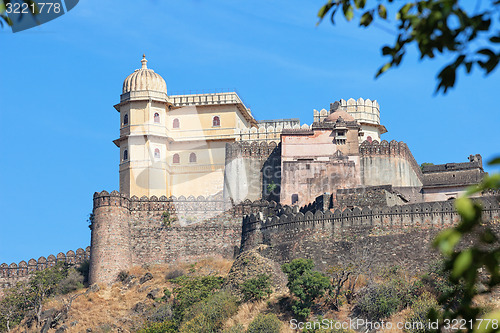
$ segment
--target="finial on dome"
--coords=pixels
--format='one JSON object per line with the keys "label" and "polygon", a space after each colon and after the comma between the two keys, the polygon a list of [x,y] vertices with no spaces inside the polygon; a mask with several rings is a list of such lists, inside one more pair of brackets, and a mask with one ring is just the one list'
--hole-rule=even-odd
{"label": "finial on dome", "polygon": [[147,59],[145,58],[145,54],[143,54],[143,59],[141,61],[142,65],[142,69],[147,69]]}

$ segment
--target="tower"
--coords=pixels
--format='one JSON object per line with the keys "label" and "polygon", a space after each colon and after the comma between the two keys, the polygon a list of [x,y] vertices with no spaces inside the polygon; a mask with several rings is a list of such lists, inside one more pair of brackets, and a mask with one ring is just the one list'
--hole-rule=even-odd
{"label": "tower", "polygon": [[120,138],[113,141],[120,149],[119,175],[120,181],[120,192],[127,195],[148,196],[160,196],[167,193],[168,184],[167,151],[168,139],[166,126],[167,110],[172,107],[167,92],[165,80],[151,69],[147,68],[147,61],[144,54],[141,68],[136,70],[125,79],[119,104],[113,106],[120,114]]}

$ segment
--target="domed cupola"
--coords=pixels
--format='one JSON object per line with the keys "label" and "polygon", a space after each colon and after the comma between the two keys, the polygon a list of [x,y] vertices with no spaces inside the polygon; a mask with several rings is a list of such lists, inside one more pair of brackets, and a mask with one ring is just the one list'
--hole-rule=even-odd
{"label": "domed cupola", "polygon": [[123,84],[122,95],[129,92],[144,91],[152,91],[159,92],[167,94],[167,89],[165,80],[158,74],[151,69],[147,69],[147,61],[143,53],[143,59],[141,60],[142,66],[140,69],[137,69],[125,79]]}

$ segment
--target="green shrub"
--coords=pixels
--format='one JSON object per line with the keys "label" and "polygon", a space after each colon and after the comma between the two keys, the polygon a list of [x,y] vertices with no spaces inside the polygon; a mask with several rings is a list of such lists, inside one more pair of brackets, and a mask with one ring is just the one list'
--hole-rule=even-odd
{"label": "green shrub", "polygon": [[216,276],[210,276],[192,277],[182,276],[170,281],[177,283],[178,287],[174,288],[172,292],[174,296],[174,316],[177,322],[181,322],[183,320],[184,312],[191,306],[197,302],[203,300],[220,289],[224,280],[222,277]]}
{"label": "green shrub", "polygon": [[186,321],[180,326],[180,332],[188,333],[189,332],[214,332],[220,330],[225,320],[237,312],[238,307],[237,305],[236,298],[226,291],[222,291],[213,294],[190,307],[186,312],[185,317]]}
{"label": "green shrub", "polygon": [[260,300],[269,296],[272,292],[270,279],[270,275],[265,274],[261,274],[256,277],[249,279],[242,283],[240,287],[242,293],[243,293],[245,301],[251,301]]}
{"label": "green shrub", "polygon": [[464,287],[463,283],[455,284],[451,282],[449,271],[446,271],[443,261],[439,261],[430,265],[430,266],[426,274],[421,277],[421,281],[425,289],[437,298],[443,299],[443,304],[448,306],[452,309],[455,309],[459,304],[459,300],[464,291]]}
{"label": "green shrub", "polygon": [[356,306],[357,310],[361,313],[361,315],[371,320],[379,320],[388,317],[402,309],[406,304],[405,299],[407,296],[405,290],[401,290],[399,284],[395,283],[385,283],[383,284],[377,284],[369,287],[361,294]]}
{"label": "green shrub", "polygon": [[247,333],[279,333],[281,328],[282,324],[279,320],[275,314],[270,313],[266,315],[260,314],[248,325]]}
{"label": "green shrub", "polygon": [[61,294],[66,294],[73,291],[83,288],[84,277],[80,272],[73,268],[72,268],[68,270],[67,276],[58,283],[56,293]]}
{"label": "green shrub", "polygon": [[86,260],[76,267],[76,270],[82,275],[84,279],[83,284],[86,285],[88,284],[89,278],[89,273],[90,265],[89,260]]}
{"label": "green shrub", "polygon": [[165,278],[167,281],[181,277],[185,275],[185,271],[181,269],[173,269],[175,270],[168,271],[166,274]]}
{"label": "green shrub", "polygon": [[424,293],[421,297],[412,304],[410,313],[405,317],[405,322],[412,323],[412,328],[405,328],[404,331],[410,333],[423,333],[429,331],[426,329],[428,322],[428,314],[431,309],[437,309],[438,305],[436,299],[432,295],[428,293]]}
{"label": "green shrub", "polygon": [[304,319],[308,317],[310,313],[310,308],[312,307],[314,300],[322,296],[330,284],[329,278],[316,271],[311,271],[315,264],[312,260],[299,258],[301,259],[294,259],[291,263],[283,264],[282,267],[283,272],[288,275],[288,281],[287,286],[292,294],[297,298],[292,305],[292,311],[299,318]]}
{"label": "green shrub", "polygon": [[172,321],[164,321],[166,322],[154,323],[149,323],[142,329],[137,332],[139,333],[174,333],[178,332],[177,327]]}

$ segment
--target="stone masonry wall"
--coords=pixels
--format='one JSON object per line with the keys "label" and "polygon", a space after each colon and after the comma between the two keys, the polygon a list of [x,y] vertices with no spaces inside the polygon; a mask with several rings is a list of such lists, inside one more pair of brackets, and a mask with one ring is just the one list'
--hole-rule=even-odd
{"label": "stone masonry wall", "polygon": [[110,192],[94,193],[94,220],[92,226],[90,269],[90,283],[109,283],[115,280],[118,273],[134,265],[161,263],[190,262],[209,257],[232,258],[238,253],[241,242],[241,220],[243,215],[271,209],[280,209],[279,205],[265,201],[246,201],[235,206],[229,201],[223,201],[220,196],[206,198],[202,197],[177,198],[155,197],[130,198],[116,191]]}
{"label": "stone masonry wall", "polygon": [[4,263],[0,265],[0,296],[3,289],[14,286],[18,282],[27,280],[32,272],[40,271],[55,266],[57,262],[62,261],[72,265],[80,264],[90,259],[90,246],[85,249],[80,248],[75,251],[70,250],[66,254],[61,252],[56,255],[51,254],[47,257],[42,256],[37,260],[32,258],[27,262],[23,260],[18,264],[14,263],[8,264]]}
{"label": "stone masonry wall", "polygon": [[[319,211],[302,213],[295,207],[284,206],[280,209],[279,216],[267,217],[262,214],[252,214],[245,217],[243,221],[241,250],[245,251],[261,244],[270,245],[264,256],[282,263],[301,257],[313,259],[319,269],[324,270],[330,266],[346,260],[368,260],[378,267],[397,264],[405,266],[415,271],[422,269],[433,258],[437,258],[437,253],[431,249],[432,240],[439,230],[454,225],[460,218],[453,208],[452,203],[448,201],[378,208],[358,208],[323,212]],[[484,197],[482,202],[483,206],[483,220],[492,222],[497,231],[500,231],[500,218],[499,197]]]}

